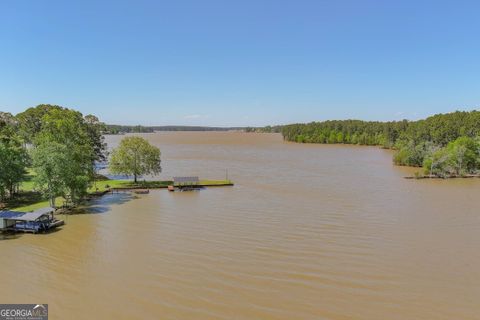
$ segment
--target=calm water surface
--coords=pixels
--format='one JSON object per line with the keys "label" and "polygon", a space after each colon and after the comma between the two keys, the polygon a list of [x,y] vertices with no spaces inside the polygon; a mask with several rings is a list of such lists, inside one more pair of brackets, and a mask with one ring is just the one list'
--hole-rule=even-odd
{"label": "calm water surface", "polygon": [[[21,235],[0,240],[1,303],[49,303],[50,319],[382,319],[480,319],[480,179],[441,181],[414,181],[401,179],[413,170],[391,166],[391,153],[377,148],[361,147],[308,145],[285,143],[278,134],[212,133],[179,132],[142,135],[162,149],[163,179],[178,175],[198,175],[202,178],[224,179],[226,168],[236,187],[213,188],[191,193],[169,193],[161,189],[146,195],[114,194],[95,201],[85,214],[70,216],[63,230],[45,235]],[[122,136],[108,136],[109,146],[115,146]]]}

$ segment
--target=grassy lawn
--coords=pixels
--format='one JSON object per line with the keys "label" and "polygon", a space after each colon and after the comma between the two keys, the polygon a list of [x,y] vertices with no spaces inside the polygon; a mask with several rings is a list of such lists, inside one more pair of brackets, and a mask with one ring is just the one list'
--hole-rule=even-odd
{"label": "grassy lawn", "polygon": [[20,188],[23,191],[33,191],[34,187],[34,183],[33,180],[34,174],[29,169],[28,173],[25,178],[25,181],[22,182]]}
{"label": "grassy lawn", "polygon": [[[47,200],[42,200],[38,202],[34,202],[30,204],[22,206],[16,206],[11,208],[11,210],[18,211],[27,212],[32,211],[49,206],[49,201]],[[59,197],[55,200],[57,208],[63,205],[64,198]]]}
{"label": "grassy lawn", "polygon": [[[49,206],[49,202],[38,192],[34,191],[34,185],[32,180],[33,176],[30,173],[20,187],[20,193],[13,199],[6,202],[6,208],[10,210],[21,211],[30,211]],[[168,180],[162,181],[139,181],[136,183],[130,180],[98,180],[88,190],[89,193],[102,192],[109,190],[111,188],[123,188],[127,189],[132,188],[165,188],[174,182]],[[205,186],[210,186],[229,185],[233,183],[229,180],[200,180],[200,185]],[[64,200],[61,196],[56,199],[56,206],[63,206]]]}
{"label": "grassy lawn", "polygon": [[233,184],[231,180],[200,180],[200,184],[202,185],[209,186],[222,185],[226,185]]}
{"label": "grassy lawn", "polygon": [[133,188],[159,188],[166,187],[173,182],[171,181],[139,181],[136,183],[130,180],[100,180],[95,183],[88,191],[93,192],[97,191],[102,192],[107,190],[111,188],[126,188],[124,189]]}
{"label": "grassy lawn", "polygon": [[[7,209],[11,210],[20,211],[31,211],[45,207],[49,206],[49,201],[44,198],[40,193],[31,190],[27,190],[21,189],[20,193],[16,194],[14,198],[9,200],[5,203]],[[62,206],[64,199],[59,196],[56,200],[56,206]]]}
{"label": "grassy lawn", "polygon": [[[49,206],[49,201],[44,198],[40,193],[34,190],[33,173],[29,169],[25,179],[26,180],[21,183],[20,188],[20,194],[15,195],[14,199],[9,200],[5,203],[7,209],[12,210],[19,211],[23,211],[27,212]],[[62,206],[64,199],[60,197],[56,199],[56,206]]]}
{"label": "grassy lawn", "polygon": [[[126,188],[124,189],[133,188],[164,188],[174,183],[170,180],[158,181],[139,181],[136,183],[130,180],[102,180],[96,182],[97,191],[102,192],[111,188]],[[207,186],[227,185],[233,183],[229,180],[200,180],[200,185]],[[89,189],[89,192],[96,192],[95,185]]]}

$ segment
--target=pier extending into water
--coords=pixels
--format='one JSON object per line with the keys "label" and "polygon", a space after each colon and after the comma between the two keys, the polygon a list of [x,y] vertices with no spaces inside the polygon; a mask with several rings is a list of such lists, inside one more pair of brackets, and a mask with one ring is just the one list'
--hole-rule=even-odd
{"label": "pier extending into water", "polygon": [[[193,187],[203,188],[210,187],[223,187],[234,186],[234,183],[230,180],[204,180],[197,177],[176,177],[172,180],[154,181],[140,181],[136,183],[126,180],[104,180],[97,182],[97,194],[101,195],[106,192],[137,190],[164,189],[170,190],[169,186],[174,188]],[[193,181],[185,181],[178,178],[188,178]],[[192,180],[191,178],[197,178]]]}

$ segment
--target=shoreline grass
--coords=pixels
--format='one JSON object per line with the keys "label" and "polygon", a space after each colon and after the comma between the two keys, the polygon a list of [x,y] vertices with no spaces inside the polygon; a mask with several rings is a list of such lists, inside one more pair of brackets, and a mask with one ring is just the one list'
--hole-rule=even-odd
{"label": "shoreline grass", "polygon": [[[115,180],[103,179],[94,182],[92,186],[88,190],[88,196],[96,196],[101,195],[111,190],[149,189],[165,189],[174,182],[170,180],[139,181],[136,183],[130,180]],[[15,211],[22,211],[26,212],[49,206],[49,201],[43,197],[40,193],[34,190],[33,182],[30,175],[20,186],[20,192],[12,199],[7,201],[5,209]],[[206,180],[200,180],[199,186],[206,187],[229,186],[234,186],[231,180]],[[57,207],[61,207],[65,201],[62,197],[58,197],[55,201]]]}

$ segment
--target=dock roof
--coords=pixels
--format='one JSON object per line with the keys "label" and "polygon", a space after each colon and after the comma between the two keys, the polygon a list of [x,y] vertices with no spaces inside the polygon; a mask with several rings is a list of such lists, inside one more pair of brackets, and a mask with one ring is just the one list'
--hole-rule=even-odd
{"label": "dock roof", "polygon": [[0,218],[7,219],[14,219],[14,218],[23,216],[25,213],[26,212],[10,211],[6,210],[4,211],[0,211]]}
{"label": "dock roof", "polygon": [[11,220],[24,221],[34,221],[46,214],[50,213],[54,211],[54,209],[50,207],[46,207],[31,212],[27,212],[5,211],[1,211],[0,214],[0,218]]}

